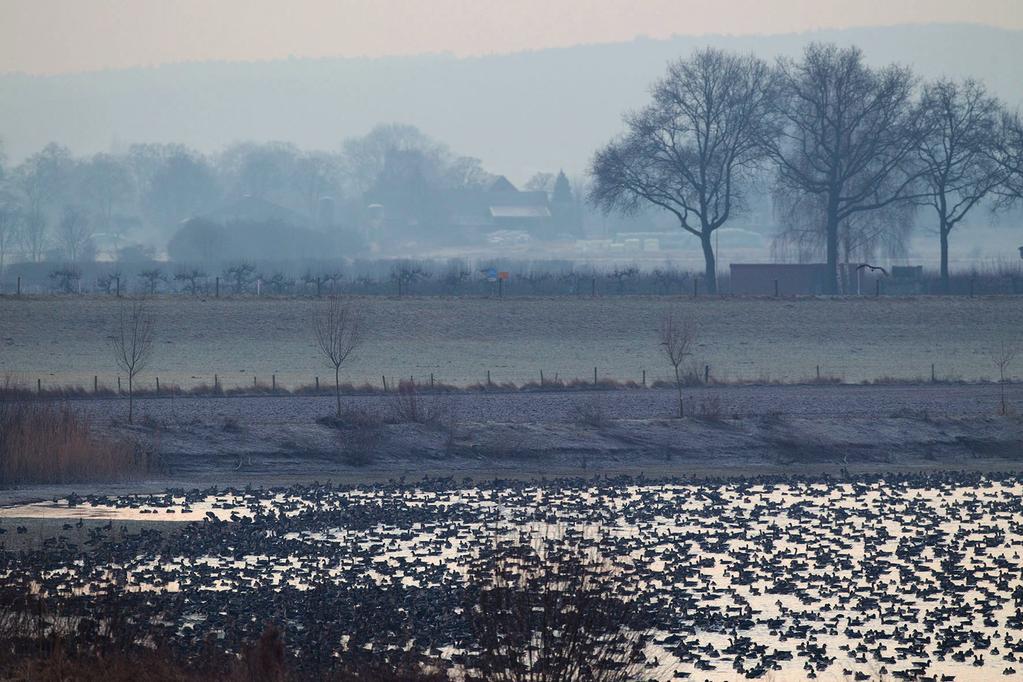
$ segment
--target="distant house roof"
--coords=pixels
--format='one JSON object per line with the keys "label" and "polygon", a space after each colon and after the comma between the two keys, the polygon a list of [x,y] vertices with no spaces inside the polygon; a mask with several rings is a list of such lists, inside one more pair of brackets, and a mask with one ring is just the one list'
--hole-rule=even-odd
{"label": "distant house roof", "polygon": [[489,188],[489,191],[494,192],[518,192],[517,188],[504,176],[500,174],[494,181]]}
{"label": "distant house roof", "polygon": [[246,195],[237,200],[195,217],[208,221],[224,224],[232,222],[281,222],[297,226],[307,226],[311,221],[301,214],[262,198]]}
{"label": "distant house roof", "polygon": [[533,205],[527,205],[523,206],[490,206],[489,213],[491,217],[497,219],[506,218],[550,218],[551,214],[547,206]]}

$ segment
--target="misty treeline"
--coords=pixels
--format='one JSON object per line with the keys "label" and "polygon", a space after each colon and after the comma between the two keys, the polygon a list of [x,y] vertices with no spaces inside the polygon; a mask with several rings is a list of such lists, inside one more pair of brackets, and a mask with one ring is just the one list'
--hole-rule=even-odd
{"label": "misty treeline", "polygon": [[923,82],[904,66],[869,67],[860,48],[815,43],[806,47],[801,59],[783,58],[772,64],[754,56],[708,48],[670,64],[665,75],[652,86],[650,104],[624,117],[625,131],[597,152],[591,166],[590,200],[606,212],[631,213],[653,205],[673,215],[679,227],[700,240],[705,258],[706,290],[716,292],[714,233],[747,208],[749,198],[759,191],[770,191],[780,230],[774,248],[795,251],[799,261],[824,257],[831,271],[828,293],[838,293],[838,264],[868,257],[882,249],[897,254],[915,217],[938,233],[942,290],[949,290],[948,252],[955,229],[977,207],[1002,208],[1020,198],[1023,181],[1023,120],[988,93],[983,83],[972,79]]}
{"label": "misty treeline", "polygon": [[[366,223],[367,197],[399,194],[407,198],[411,184],[434,193],[452,190],[483,189],[495,180],[476,158],[458,155],[411,125],[381,124],[364,136],[345,140],[336,152],[302,150],[287,142],[236,143],[215,154],[204,154],[179,144],[131,144],[124,152],[75,157],[69,149],[53,142],[17,164],[7,162],[0,146],[0,270],[12,261],[81,264],[98,260],[140,264],[159,256],[152,246],[168,244],[168,256],[175,261],[208,262],[214,255],[225,260],[294,260],[358,255],[367,245],[357,226]],[[558,179],[554,173],[537,173],[526,188],[553,193],[570,189],[556,186]],[[183,222],[199,217],[186,231]],[[440,235],[423,235],[435,242]]]}
{"label": "misty treeline", "polygon": [[[257,260],[231,260],[212,266],[162,262],[128,263],[110,262],[38,264],[53,291],[67,294],[83,292],[119,295],[177,294],[195,296],[237,296],[241,295],[325,297],[336,294],[377,295],[521,296],[572,295],[578,296],[632,294],[657,295],[677,295],[694,293],[694,274],[671,262],[645,270],[634,264],[597,265],[568,260],[548,259],[405,259],[355,258],[349,259]],[[507,273],[507,279],[499,283],[494,275],[500,272]]]}
{"label": "misty treeline", "polygon": [[[911,229],[933,232],[940,245],[940,291],[950,290],[949,252],[955,244],[970,252],[969,217],[1007,208],[1023,194],[1023,121],[974,79],[923,81],[903,66],[870,67],[859,49],[811,43],[800,58],[769,63],[754,56],[707,48],[670,64],[665,75],[652,86],[649,104],[625,116],[625,131],[595,153],[587,177],[569,182],[564,174],[538,173],[524,185],[525,192],[547,193],[550,209],[569,207],[570,220],[553,220],[538,237],[562,239],[609,231],[594,212],[615,214],[613,232],[679,230],[702,248],[705,265],[700,291],[718,292],[717,239],[735,219],[774,213],[773,255],[779,261],[827,262],[832,273],[828,289],[838,293],[838,264],[906,257]],[[393,253],[414,254],[429,246],[466,244],[465,226],[439,215],[446,196],[466,197],[501,183],[475,158],[458,155],[412,126],[390,123],[342,143],[336,151],[309,151],[284,142],[235,144],[210,155],[176,144],[133,144],[122,151],[75,158],[67,148],[52,143],[18,163],[8,163],[0,150],[0,269],[17,260],[28,279],[67,292],[83,290],[202,291],[219,277],[229,293],[318,291],[341,271],[352,290],[488,289],[477,262],[454,274],[434,263],[430,278],[388,260],[370,268],[353,262]],[[535,282],[539,292],[560,276],[579,290],[580,266],[519,274],[513,281]],[[599,274],[625,286],[648,276],[651,290],[665,278],[612,264]],[[379,217],[381,205],[405,219],[400,230]],[[492,263],[497,270],[510,270],[510,263]]]}

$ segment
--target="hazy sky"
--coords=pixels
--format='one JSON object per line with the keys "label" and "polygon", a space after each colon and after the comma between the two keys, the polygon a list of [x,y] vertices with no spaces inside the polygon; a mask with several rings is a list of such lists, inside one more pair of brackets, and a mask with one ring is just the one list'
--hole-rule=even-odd
{"label": "hazy sky", "polygon": [[0,0],[0,72],[59,73],[199,60],[259,60],[295,57],[400,55],[433,52],[472,55],[587,43],[627,40],[639,35],[661,38],[676,34],[730,33],[734,34],[795,32],[815,29],[927,22],[973,22],[1015,29],[1023,28],[1023,0]]}

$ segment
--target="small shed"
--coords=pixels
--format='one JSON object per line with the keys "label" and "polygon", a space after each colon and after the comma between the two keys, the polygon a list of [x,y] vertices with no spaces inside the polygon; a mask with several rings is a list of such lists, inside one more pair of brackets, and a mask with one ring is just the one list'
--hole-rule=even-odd
{"label": "small shed", "polygon": [[829,270],[827,263],[793,264],[734,264],[730,265],[731,285],[731,293],[741,295],[779,295],[783,296],[802,295],[815,295],[824,293],[827,289]]}

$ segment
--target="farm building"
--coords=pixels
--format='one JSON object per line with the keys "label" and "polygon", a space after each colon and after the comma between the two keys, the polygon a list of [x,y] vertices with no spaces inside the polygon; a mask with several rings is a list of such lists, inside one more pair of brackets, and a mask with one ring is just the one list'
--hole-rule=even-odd
{"label": "farm building", "polygon": [[731,264],[730,271],[731,293],[742,295],[807,295],[821,294],[826,290],[828,277],[828,265],[820,263],[810,264]]}
{"label": "farm building", "polygon": [[[829,271],[827,263],[811,263],[807,264],[731,264],[731,293],[741,295],[787,296],[800,295],[822,295],[827,289]],[[839,287],[842,294],[853,295],[874,293],[880,280],[887,279],[887,273],[881,269],[858,263],[843,263],[838,266]]]}

